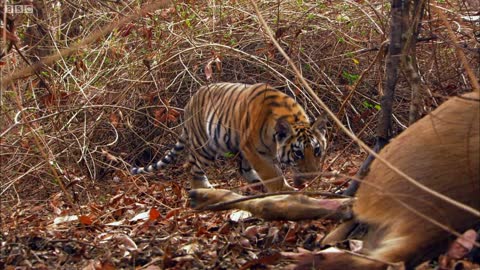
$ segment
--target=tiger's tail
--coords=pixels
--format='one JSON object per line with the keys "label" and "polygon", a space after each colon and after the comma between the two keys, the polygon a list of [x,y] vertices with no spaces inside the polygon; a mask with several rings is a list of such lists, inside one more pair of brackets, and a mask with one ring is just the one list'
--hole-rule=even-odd
{"label": "tiger's tail", "polygon": [[177,157],[179,153],[183,151],[185,148],[186,137],[186,133],[184,131],[174,146],[162,159],[155,162],[154,163],[144,167],[133,167],[130,171],[132,175],[142,174],[152,172],[158,170],[163,169],[173,162]]}

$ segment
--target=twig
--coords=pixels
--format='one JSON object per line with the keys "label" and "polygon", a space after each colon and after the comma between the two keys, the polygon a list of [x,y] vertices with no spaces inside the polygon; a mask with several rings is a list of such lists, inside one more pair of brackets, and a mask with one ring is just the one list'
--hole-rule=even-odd
{"label": "twig", "polygon": [[344,100],[341,105],[337,114],[338,119],[342,119],[344,110],[346,105],[348,102],[353,96],[358,86],[362,82],[364,78],[366,73],[370,71],[370,70],[373,66],[378,60],[382,54],[383,50],[384,45],[385,46],[386,42],[383,42],[379,50],[375,56],[373,61],[369,64],[367,68],[363,70],[359,76],[359,77],[355,82],[351,89],[351,90],[348,95]]}
{"label": "twig", "polygon": [[[468,77],[474,91],[478,93],[480,93],[480,85],[478,79],[468,63],[468,62],[463,51],[462,50],[459,46],[454,46],[457,56],[459,57],[462,64]],[[439,17],[446,28],[448,36],[454,44],[458,44],[458,40],[455,35],[445,15],[440,9],[438,6],[434,5],[431,4],[431,5]]]}
{"label": "twig", "polygon": [[[74,202],[70,194],[66,189],[60,176],[55,167],[51,162],[51,160],[49,156],[45,150],[43,144],[40,142],[42,141],[38,133],[34,129],[30,123],[26,124],[28,129],[32,132],[34,141],[42,157],[45,161],[50,169],[53,175],[55,180],[60,187],[64,194],[68,202],[73,206]],[[23,106],[20,99],[21,94],[17,92],[19,91],[14,91],[16,104],[19,110],[21,111],[23,110]],[[22,113],[22,118],[24,122],[28,122],[23,114]],[[16,88],[15,86],[12,87]]]}
{"label": "twig", "polygon": [[[407,11],[404,15],[404,21],[410,21],[410,25],[407,30],[406,35],[406,39],[401,60],[403,69],[411,88],[411,96],[409,116],[409,125],[410,125],[417,121],[421,116],[423,92],[421,86],[421,79],[418,73],[417,66],[416,47],[419,31],[421,26],[420,22],[424,13],[425,1],[421,0],[414,3],[409,2]],[[412,4],[414,5],[412,12],[412,18],[408,18]]]}
{"label": "twig", "polygon": [[142,7],[133,14],[130,15],[113,22],[83,39],[76,44],[64,49],[60,50],[60,52],[47,56],[40,61],[32,65],[14,72],[2,80],[1,87],[5,88],[12,82],[23,77],[29,76],[37,70],[40,70],[43,66],[47,66],[54,63],[60,59],[72,54],[73,53],[92,43],[101,37],[112,32],[116,28],[144,15],[152,10],[155,10],[160,8],[169,6],[171,1],[163,0],[160,1],[157,1]]}
{"label": "twig", "polygon": [[[386,59],[386,76],[384,89],[385,89],[380,101],[381,108],[379,120],[377,125],[376,138],[374,149],[375,154],[379,152],[388,142],[392,135],[393,99],[394,101],[395,89],[398,78],[398,68],[400,64],[400,56],[402,52],[402,0],[392,0],[392,7],[390,41],[387,58]],[[362,177],[366,175],[371,164],[376,157],[371,153],[364,162],[357,174],[358,177]],[[344,193],[353,196],[359,188],[360,184],[358,181],[353,181]]]}

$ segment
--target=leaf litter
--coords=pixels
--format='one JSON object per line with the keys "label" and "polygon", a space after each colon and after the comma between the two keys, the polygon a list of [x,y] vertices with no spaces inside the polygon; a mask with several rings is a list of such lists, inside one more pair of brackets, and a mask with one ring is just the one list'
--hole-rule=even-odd
{"label": "leaf litter", "polygon": [[[315,221],[295,223],[291,222],[265,222],[244,211],[204,212],[196,212],[188,206],[185,182],[147,181],[132,178],[119,183],[100,183],[95,192],[89,191],[89,196],[98,199],[71,206],[60,193],[55,194],[45,201],[24,201],[7,211],[2,211],[1,265],[7,269],[14,267],[38,269],[196,269],[263,269],[284,264],[280,260],[280,252],[295,252],[297,247],[314,248],[318,241],[312,245],[308,235],[315,234],[323,235],[330,225],[326,227],[322,221]],[[238,177],[226,183],[218,183],[223,188],[244,185]],[[184,173],[177,178],[187,177],[188,173]]]}

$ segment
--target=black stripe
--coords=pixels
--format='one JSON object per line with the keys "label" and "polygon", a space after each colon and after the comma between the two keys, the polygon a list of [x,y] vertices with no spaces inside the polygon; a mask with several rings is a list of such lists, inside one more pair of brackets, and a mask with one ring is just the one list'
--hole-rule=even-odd
{"label": "black stripe", "polygon": [[198,169],[193,169],[191,172],[194,174],[204,174],[204,171],[199,167],[196,168]]}
{"label": "black stripe", "polygon": [[271,99],[277,99],[278,95],[275,95],[276,93],[272,91],[273,94],[265,97],[264,100],[265,102]]}
{"label": "black stripe", "polygon": [[227,147],[227,148],[229,151],[233,151],[231,144],[231,129],[228,129],[226,133],[224,134],[223,141]]}
{"label": "black stripe", "polygon": [[235,97],[233,101],[232,99],[232,103],[234,106],[230,106],[230,108],[234,107],[236,106],[234,105],[238,105],[238,99],[242,96],[241,93],[243,92],[239,91],[236,91],[236,97]]}
{"label": "black stripe", "polygon": [[[250,99],[255,95],[256,98],[258,95],[266,92],[272,90],[271,88],[268,88],[268,86],[264,84],[258,84],[256,85],[252,85],[249,91],[251,91],[247,98]],[[256,92],[259,91],[261,92]]]}
{"label": "black stripe", "polygon": [[[232,96],[229,100],[225,102],[226,105],[224,109],[227,109],[223,112],[228,116],[232,116],[235,117],[235,115],[240,108],[238,108],[237,103],[238,100],[240,96],[241,92],[237,91],[233,92],[237,96],[233,97],[233,93]],[[233,98],[234,100],[231,99]],[[230,122],[232,122],[231,120]],[[238,110],[235,110],[236,109]],[[235,111],[232,111],[233,110]]]}
{"label": "black stripe", "polygon": [[169,161],[169,159],[166,155],[163,159],[162,157],[161,163],[162,162],[166,164],[170,164],[172,160],[171,161],[171,157]]}
{"label": "black stripe", "polygon": [[208,138],[208,137],[204,127],[201,125],[203,121],[199,120],[203,116],[196,115],[196,118],[193,118],[192,121],[192,127],[190,131],[190,132],[194,133],[192,134],[194,138],[193,141],[199,143],[196,145],[193,146],[200,146],[209,139]]}
{"label": "black stripe", "polygon": [[220,104],[220,105],[224,105],[229,104],[227,103],[231,101],[231,97],[236,93],[235,89],[236,89],[236,85],[235,84],[235,88],[230,89],[229,90],[225,92],[223,100],[225,102]]}
{"label": "black stripe", "polygon": [[204,180],[206,177],[204,173],[200,174],[202,175],[195,175],[195,174],[192,176],[193,180]]}
{"label": "black stripe", "polygon": [[277,121],[282,120],[284,119],[288,121],[288,119],[289,115],[286,115],[282,116],[278,118],[277,117]]}
{"label": "black stripe", "polygon": [[226,92],[233,90],[234,90],[234,91],[238,89],[239,84],[229,84],[225,89]]}
{"label": "black stripe", "polygon": [[220,137],[220,134],[221,128],[223,124],[223,119],[224,115],[223,115],[219,118],[216,128],[215,133],[213,138],[215,143],[216,143],[217,147],[218,145],[218,141]]}
{"label": "black stripe", "polygon": [[241,173],[244,174],[249,172],[253,169],[249,168],[245,169],[246,168],[241,167],[243,168],[240,168]]}
{"label": "black stripe", "polygon": [[279,103],[275,101],[271,102],[266,105],[269,107],[284,107],[288,108],[285,103]]}
{"label": "black stripe", "polygon": [[268,154],[266,152],[257,150],[258,153],[264,156]]}
{"label": "black stripe", "polygon": [[260,141],[265,148],[269,150],[271,149],[266,145],[266,144],[264,140],[264,138],[263,133],[266,126],[264,123],[261,127],[260,131],[258,135],[259,135]]}
{"label": "black stripe", "polygon": [[207,131],[207,134],[211,134],[212,132],[212,128],[215,117],[216,111],[214,111],[212,115],[211,119],[208,119],[209,112],[208,114],[207,112],[207,117],[206,121],[210,121],[208,123]]}
{"label": "black stripe", "polygon": [[196,151],[196,153],[205,159],[211,162],[213,162],[215,158],[215,157],[211,155],[212,154],[208,152],[205,148],[201,148]]}
{"label": "black stripe", "polygon": [[[256,93],[255,92],[251,94],[248,98],[249,102],[251,102],[257,98],[258,97],[262,95],[264,95],[264,97],[266,97],[266,93],[270,91],[272,91],[272,89],[263,89]],[[256,95],[253,95],[254,94]]]}
{"label": "black stripe", "polygon": [[183,151],[185,147],[184,145],[180,145],[180,146],[175,145],[173,149],[178,152]]}

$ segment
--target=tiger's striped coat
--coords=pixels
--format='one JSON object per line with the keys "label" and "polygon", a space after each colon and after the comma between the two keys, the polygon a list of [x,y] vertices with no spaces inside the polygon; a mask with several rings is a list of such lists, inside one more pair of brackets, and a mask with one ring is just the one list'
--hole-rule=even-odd
{"label": "tiger's striped coat", "polygon": [[240,157],[240,173],[250,183],[261,181],[269,192],[293,189],[284,179],[281,171],[276,164],[278,162],[291,165],[300,173],[320,172],[321,159],[326,148],[325,129],[326,118],[320,118],[311,124],[303,108],[291,97],[265,84],[250,85],[237,83],[218,83],[207,86],[201,87],[185,106],[183,131],[174,147],[163,159],[147,167],[133,168],[132,174],[144,173],[164,168],[174,160],[180,151],[184,150],[187,145],[190,150],[188,160],[191,167],[192,178],[191,183],[192,189],[212,187],[202,168],[211,164],[217,156],[227,153],[238,153]]}

